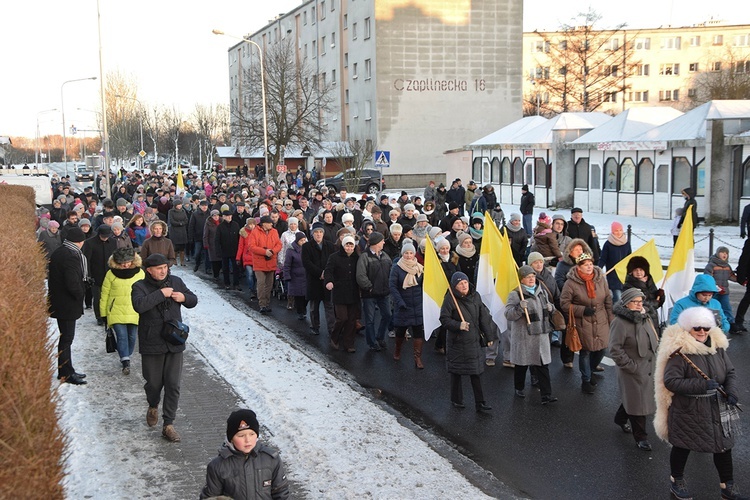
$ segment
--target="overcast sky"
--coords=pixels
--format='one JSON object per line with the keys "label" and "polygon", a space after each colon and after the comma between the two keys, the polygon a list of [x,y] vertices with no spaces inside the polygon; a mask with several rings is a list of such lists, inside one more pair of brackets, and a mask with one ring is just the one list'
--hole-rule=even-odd
{"label": "overcast sky", "polygon": [[[279,13],[288,11],[300,4],[302,0],[213,0],[209,2],[187,2],[183,0],[101,0],[103,62],[105,71],[118,70],[137,79],[140,99],[147,104],[174,105],[188,115],[196,104],[228,103],[227,49],[236,41],[210,33],[215,28],[238,35],[256,31]],[[26,0],[6,3],[3,8],[1,28],[3,75],[0,79],[0,135],[35,135],[38,112],[61,107],[61,85],[63,81],[99,75],[99,62],[96,0]],[[696,24],[712,17],[728,19],[734,24],[750,24],[750,3],[733,0],[633,0],[626,2],[595,0],[590,5],[604,16],[600,27],[609,27],[624,22],[631,28]],[[524,30],[555,29],[587,6],[578,0],[525,0]],[[67,83],[64,88],[66,125],[74,124],[79,128],[95,128],[95,121],[90,110],[98,109],[99,81]],[[40,134],[61,133],[60,113],[39,114]]]}

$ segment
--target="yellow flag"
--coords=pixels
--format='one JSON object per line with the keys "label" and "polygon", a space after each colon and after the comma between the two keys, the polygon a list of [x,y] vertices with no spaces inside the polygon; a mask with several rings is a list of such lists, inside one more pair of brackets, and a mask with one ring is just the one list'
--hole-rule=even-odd
{"label": "yellow flag", "polygon": [[177,187],[176,192],[179,196],[180,195],[185,191],[185,187],[182,174],[181,168],[178,162],[177,169]]}
{"label": "yellow flag", "polygon": [[440,312],[449,284],[431,241],[428,236],[425,251],[425,258],[423,288],[423,321],[425,333],[425,339],[429,339],[433,331],[440,327]]}
{"label": "yellow flag", "polygon": [[497,257],[494,266],[497,270],[496,285],[496,290],[503,304],[507,304],[508,297],[512,291],[519,288],[520,284],[517,271],[517,265],[514,259],[506,229],[506,234],[501,234],[501,246],[496,253]]}
{"label": "yellow flag", "polygon": [[638,256],[645,258],[648,262],[650,267],[650,274],[655,283],[660,283],[663,278],[664,274],[659,254],[656,248],[655,239],[652,239],[623,259],[613,267],[613,272],[616,272],[618,277],[623,284],[627,275],[627,267],[628,263],[633,257]]}

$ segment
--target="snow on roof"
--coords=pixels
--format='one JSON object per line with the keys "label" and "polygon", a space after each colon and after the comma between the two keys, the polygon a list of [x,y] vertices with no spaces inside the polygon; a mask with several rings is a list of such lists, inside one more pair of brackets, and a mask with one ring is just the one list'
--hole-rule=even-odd
{"label": "snow on roof", "polygon": [[750,100],[717,100],[711,101],[689,111],[683,115],[659,126],[645,132],[632,139],[636,141],[685,141],[706,140],[706,120],[718,120],[750,118]]}
{"label": "snow on roof", "polygon": [[527,116],[516,121],[468,145],[471,146],[478,146],[506,144],[515,137],[539,125],[548,121],[548,119],[541,116]]}
{"label": "snow on roof", "polygon": [[515,137],[505,144],[521,147],[529,147],[537,145],[548,145],[554,142],[554,131],[577,130],[591,130],[611,120],[612,116],[599,112],[574,112],[560,114],[532,129]]}
{"label": "snow on roof", "polygon": [[218,156],[222,158],[236,157],[237,153],[237,148],[233,146],[216,146]]}
{"label": "snow on roof", "polygon": [[[355,155],[349,143],[345,141],[323,141],[320,148],[314,145],[308,147],[309,155],[302,154],[306,147],[304,145],[290,144],[284,148],[284,158],[303,158],[310,156],[317,158],[335,158],[339,156],[349,157]],[[246,146],[238,147],[239,154],[241,158],[263,158],[263,148],[255,148]],[[272,150],[272,145],[268,147]]]}
{"label": "snow on roof", "polygon": [[642,107],[632,108],[622,112],[610,120],[570,143],[574,147],[589,147],[600,143],[620,141],[630,141],[634,138],[653,128],[668,122],[684,114],[684,113],[673,108],[661,106],[662,107]]}

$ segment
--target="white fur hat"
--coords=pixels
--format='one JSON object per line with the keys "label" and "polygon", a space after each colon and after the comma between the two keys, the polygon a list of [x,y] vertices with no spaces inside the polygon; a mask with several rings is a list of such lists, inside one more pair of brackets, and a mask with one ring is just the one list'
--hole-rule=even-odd
{"label": "white fur hat", "polygon": [[354,244],[356,245],[354,237],[350,236],[347,236],[343,238],[342,242],[342,246],[347,244],[348,243]]}
{"label": "white fur hat", "polygon": [[354,215],[350,213],[344,213],[341,218],[342,222],[354,222]]}
{"label": "white fur hat", "polygon": [[684,330],[689,331],[695,327],[713,327],[717,325],[716,318],[712,310],[704,306],[696,306],[683,310],[678,317],[678,323]]}

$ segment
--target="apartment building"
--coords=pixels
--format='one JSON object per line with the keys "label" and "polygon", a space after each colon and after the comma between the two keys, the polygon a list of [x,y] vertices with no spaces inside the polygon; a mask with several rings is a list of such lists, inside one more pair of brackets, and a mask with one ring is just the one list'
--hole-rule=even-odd
{"label": "apartment building", "polygon": [[[322,85],[331,86],[333,99],[330,113],[319,116],[325,131],[324,141],[368,141],[374,149],[390,151],[389,184],[423,186],[429,178],[444,180],[451,160],[443,153],[521,117],[522,86],[522,0],[454,0],[416,0],[408,3],[398,0],[311,0],[278,17],[248,37],[267,51],[272,44],[291,39],[297,49],[296,64],[314,68]],[[231,109],[240,113],[248,111],[248,94],[261,91],[252,87],[245,71],[257,64],[257,50],[242,41],[228,50]]]}
{"label": "apartment building", "polygon": [[[615,32],[604,30],[592,34],[605,44],[593,43],[601,53],[597,61],[607,61],[588,69],[602,84],[592,87],[590,99],[597,104],[596,111],[617,113],[633,107],[665,105],[684,110],[694,107],[697,99],[704,103],[706,99],[701,99],[702,81],[706,82],[723,72],[750,73],[750,25],[732,25],[719,21],[710,21],[687,27],[664,27],[640,29],[625,29]],[[543,115],[546,110],[560,110],[560,92],[546,91],[543,79],[558,79],[564,70],[559,62],[561,45],[565,44],[563,32],[535,32],[524,32],[523,64],[524,68],[523,89],[526,113],[531,115],[538,106]],[[580,111],[574,107],[567,111]]]}

